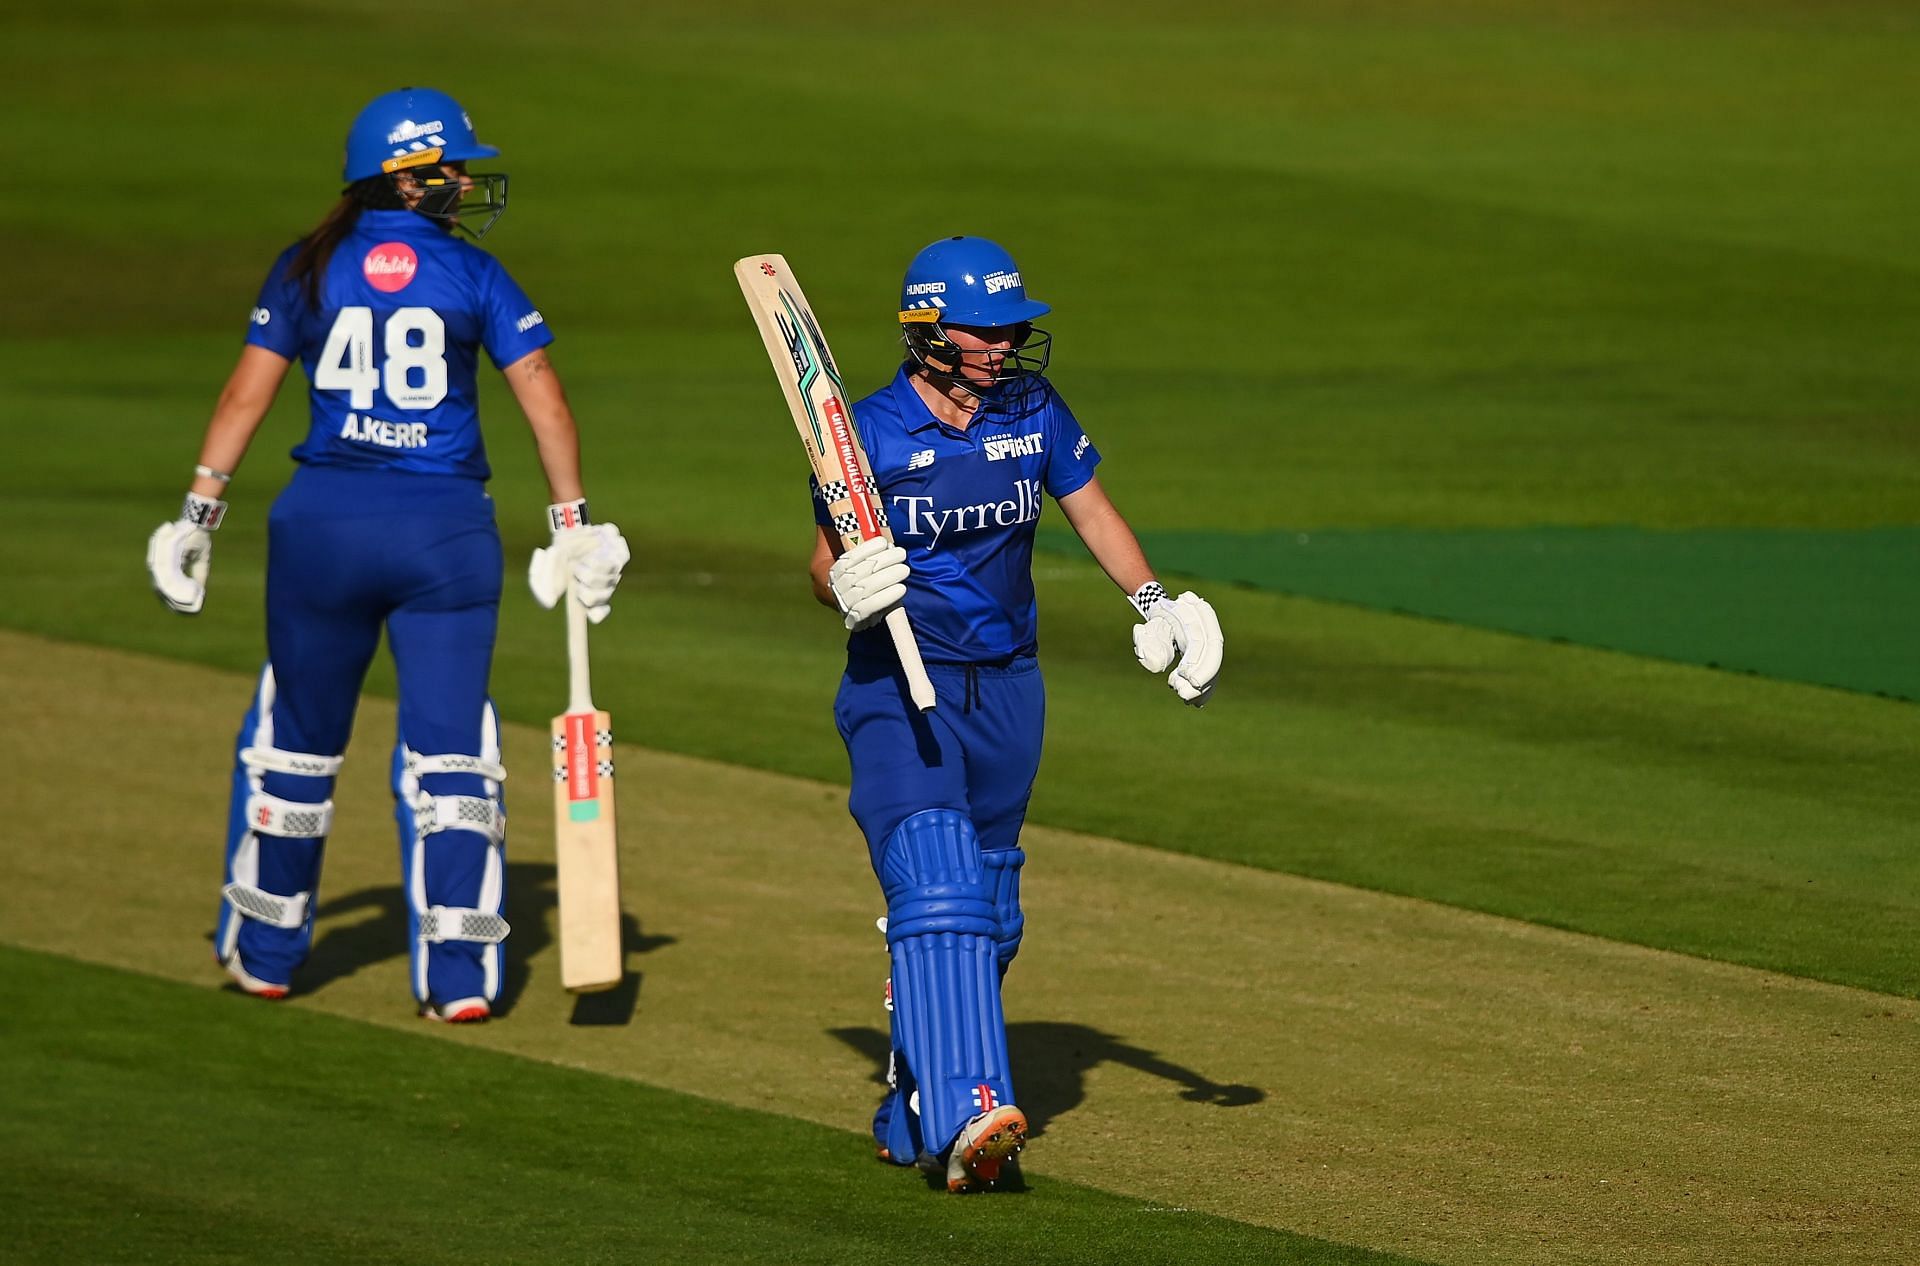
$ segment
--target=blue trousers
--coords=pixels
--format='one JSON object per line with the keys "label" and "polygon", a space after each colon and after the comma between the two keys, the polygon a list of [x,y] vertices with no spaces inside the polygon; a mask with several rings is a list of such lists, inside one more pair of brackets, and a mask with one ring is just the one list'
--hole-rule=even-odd
{"label": "blue trousers", "polygon": [[938,808],[960,810],[971,818],[983,852],[1016,848],[1041,755],[1045,717],[1045,690],[1037,660],[1024,657],[1004,666],[927,664],[940,704],[924,715],[912,704],[897,662],[851,658],[836,699],[835,721],[849,754],[852,783],[849,809],[866,837],[877,875],[882,847],[899,823],[913,813]]}
{"label": "blue trousers", "polygon": [[399,717],[394,770],[414,991],[419,1000],[442,1003],[497,994],[501,965],[500,940],[466,938],[474,932],[504,936],[500,915],[504,878],[498,735],[487,692],[502,583],[502,553],[491,500],[477,479],[303,466],[271,509],[266,592],[268,661],[238,737],[227,847],[227,899],[221,903],[215,950],[224,961],[237,953],[247,972],[268,983],[287,984],[310,950],[322,855],[337,758],[344,754],[365,674],[384,628],[395,660],[399,686]]}
{"label": "blue trousers", "polygon": [[[867,840],[871,863],[889,901],[891,974],[887,994],[892,1020],[891,1089],[874,1116],[873,1132],[883,1156],[910,1165],[920,1154],[943,1154],[964,1122],[978,1111],[1014,1101],[998,986],[1018,949],[1024,923],[1019,900],[1019,873],[1025,854],[1017,846],[1041,753],[1045,710],[1044,684],[1036,661],[1028,657],[1003,665],[927,665],[940,705],[924,715],[913,706],[897,662],[853,657],[836,698],[835,720],[848,750],[852,775],[849,807]],[[957,923],[918,915],[963,909],[992,912]],[[906,937],[909,925],[969,928]],[[936,811],[949,811],[965,818],[957,830]],[[929,849],[924,832],[938,829],[940,843]],[[945,1034],[947,1040],[928,1046],[928,1034]]]}

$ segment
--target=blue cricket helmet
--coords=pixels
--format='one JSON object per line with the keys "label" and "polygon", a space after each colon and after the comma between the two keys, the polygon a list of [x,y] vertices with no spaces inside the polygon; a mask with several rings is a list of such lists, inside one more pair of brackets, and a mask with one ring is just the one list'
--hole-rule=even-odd
{"label": "blue cricket helmet", "polygon": [[343,179],[352,182],[413,166],[442,162],[450,163],[498,156],[499,149],[479,142],[466,112],[452,96],[429,88],[407,87],[375,97],[356,117],[347,135]]}
{"label": "blue cricket helmet", "polygon": [[[899,317],[907,358],[921,371],[977,397],[1011,383],[1022,393],[1036,386],[1050,361],[1051,337],[1033,327],[1033,320],[1051,311],[1047,304],[1028,298],[1017,264],[1005,249],[986,238],[955,236],[931,243],[914,257],[903,280]],[[1011,346],[983,361],[979,352],[966,352],[949,337],[948,326],[1002,329]],[[963,372],[963,362],[970,354],[975,360]]]}
{"label": "blue cricket helmet", "polygon": [[1017,264],[1005,249],[989,239],[956,235],[930,244],[912,259],[904,278],[900,306],[903,321],[911,320],[906,313],[934,309],[940,323],[969,326],[1008,327],[1030,322],[1051,311],[1047,304],[1028,298]]}

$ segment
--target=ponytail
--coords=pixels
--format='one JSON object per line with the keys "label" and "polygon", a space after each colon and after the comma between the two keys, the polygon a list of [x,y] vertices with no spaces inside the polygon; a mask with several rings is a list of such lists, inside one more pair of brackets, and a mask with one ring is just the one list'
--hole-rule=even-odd
{"label": "ponytail", "polygon": [[319,311],[321,286],[331,257],[339,243],[352,231],[363,209],[405,209],[406,204],[385,176],[376,176],[354,182],[311,232],[300,240],[288,270],[288,277],[303,288],[310,308]]}

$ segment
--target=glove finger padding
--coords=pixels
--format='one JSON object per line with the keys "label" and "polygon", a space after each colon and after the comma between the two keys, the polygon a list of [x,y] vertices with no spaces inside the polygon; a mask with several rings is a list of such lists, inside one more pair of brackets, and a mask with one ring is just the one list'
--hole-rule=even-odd
{"label": "glove finger padding", "polygon": [[204,605],[206,580],[209,573],[212,538],[206,530],[181,519],[160,525],[149,537],[147,564],[154,589],[163,602],[174,611],[187,615],[197,614]]}
{"label": "glove finger padding", "polygon": [[860,543],[836,560],[829,572],[829,587],[841,608],[848,631],[858,631],[874,624],[905,597],[907,581],[911,574],[905,550],[880,536]]}
{"label": "glove finger padding", "polygon": [[536,548],[532,553],[528,571],[529,588],[541,607],[552,609],[566,592],[564,560],[556,546]]}
{"label": "glove finger padding", "polygon": [[530,590],[543,607],[552,608],[565,596],[570,580],[592,623],[601,622],[609,612],[609,601],[631,556],[630,547],[613,524],[595,524],[556,533],[550,546],[535,549],[530,560],[528,577]]}
{"label": "glove finger padding", "polygon": [[1165,672],[1172,664],[1178,649],[1173,630],[1177,627],[1177,623],[1164,619],[1151,619],[1133,626],[1133,639],[1137,659],[1144,669],[1153,673]]}
{"label": "glove finger padding", "polygon": [[576,555],[572,565],[572,576],[579,601],[590,608],[606,606],[619,582],[625,566],[631,559],[629,547],[622,536],[610,525],[595,525],[596,538],[591,548]]}
{"label": "glove finger padding", "polygon": [[1134,626],[1135,653],[1143,668],[1156,673],[1172,668],[1167,683],[1185,702],[1202,707],[1210,697],[1222,663],[1224,639],[1212,606],[1189,591],[1174,599],[1161,599],[1148,608],[1146,623]]}
{"label": "glove finger padding", "polygon": [[904,583],[897,583],[872,593],[848,610],[844,621],[849,631],[860,631],[881,621],[891,609],[905,599],[906,588]]}
{"label": "glove finger padding", "polygon": [[1169,676],[1169,684],[1184,701],[1195,706],[1204,706],[1211,694],[1223,661],[1224,639],[1215,611],[1209,603],[1190,592],[1183,592],[1171,605],[1177,610],[1181,631],[1182,657]]}

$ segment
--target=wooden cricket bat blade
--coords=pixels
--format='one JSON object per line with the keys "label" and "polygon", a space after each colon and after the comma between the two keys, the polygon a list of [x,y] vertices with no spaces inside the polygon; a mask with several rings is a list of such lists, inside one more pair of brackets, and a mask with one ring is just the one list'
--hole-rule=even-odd
{"label": "wooden cricket bat blade", "polygon": [[[739,258],[732,269],[759,331],[843,549],[877,537],[892,541],[868,458],[854,422],[852,407],[822,330],[784,257],[776,253]],[[896,606],[886,618],[912,699],[921,712],[934,708],[937,701],[905,609]]]}
{"label": "wooden cricket bat blade", "polygon": [[624,975],[611,721],[606,711],[580,712],[555,717],[552,723],[555,800],[555,839],[561,979],[564,988],[575,993],[599,992],[619,986]]}

